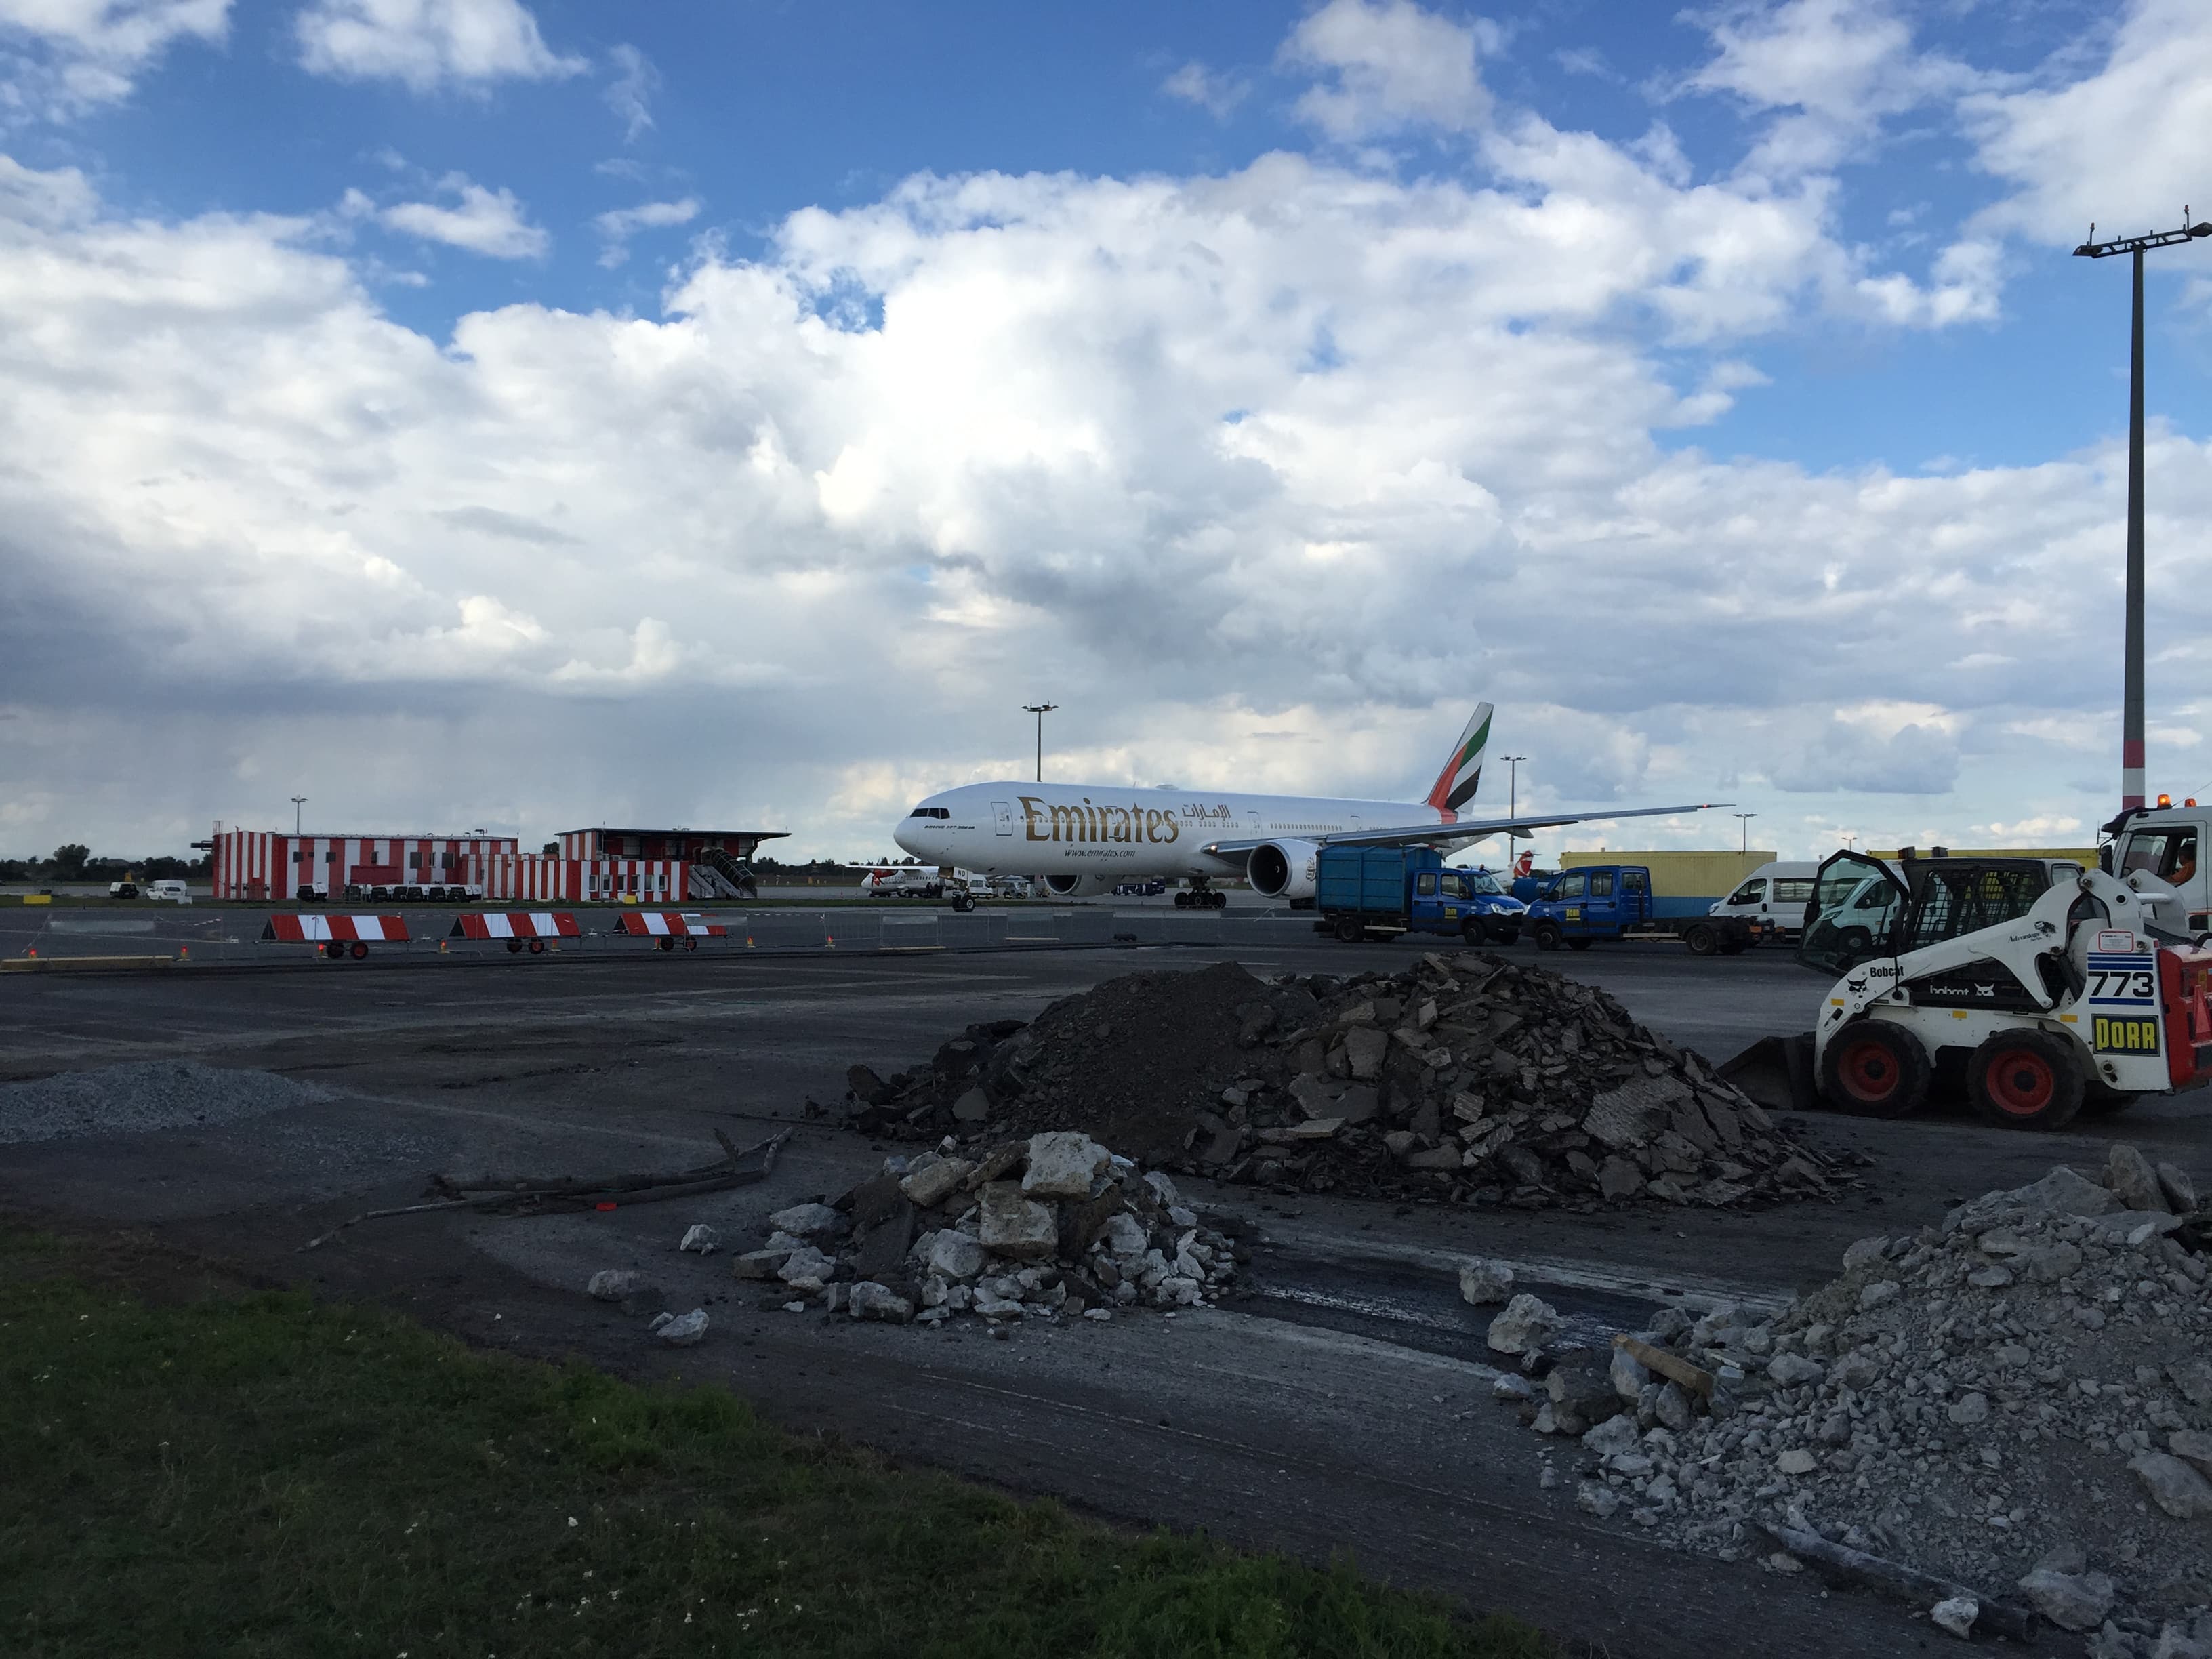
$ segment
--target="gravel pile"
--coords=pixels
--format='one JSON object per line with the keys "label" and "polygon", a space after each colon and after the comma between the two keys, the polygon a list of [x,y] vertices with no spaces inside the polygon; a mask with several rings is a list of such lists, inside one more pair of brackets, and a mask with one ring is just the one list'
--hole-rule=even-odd
{"label": "gravel pile", "polygon": [[[1141,1170],[1080,1133],[1044,1133],[968,1158],[952,1143],[915,1157],[888,1158],[881,1173],[830,1203],[794,1205],[769,1218],[774,1231],[763,1246],[735,1257],[735,1276],[773,1285],[769,1305],[845,1311],[854,1318],[935,1324],[967,1316],[1000,1328],[1027,1317],[1110,1319],[1115,1310],[1210,1305],[1237,1273],[1237,1248],[1230,1238],[1201,1224],[1166,1176]],[[687,1248],[711,1247],[688,1235]]]}
{"label": "gravel pile", "polygon": [[1258,980],[1233,963],[1192,972],[1136,974],[1054,1004],[1027,1027],[1012,1020],[970,1026],[924,1066],[886,1079],[855,1066],[843,1110],[852,1126],[871,1134],[968,1142],[1079,1127],[1157,1166],[1276,1190],[1581,1209],[1636,1200],[1719,1206],[1830,1194],[1853,1182],[1778,1133],[1764,1111],[1692,1054],[1639,1025],[1604,991],[1490,955],[1429,956],[1404,973]]}
{"label": "gravel pile", "polygon": [[[1767,1323],[1722,1309],[1693,1322],[1672,1310],[1608,1354],[1545,1352],[1548,1309],[1526,1297],[1501,1314],[1492,1346],[1536,1356],[1524,1366],[1547,1373],[1522,1407],[1539,1431],[1578,1437],[1578,1499],[1598,1516],[1626,1516],[1689,1548],[1797,1565],[1766,1528],[1787,1528],[1972,1588],[1938,1622],[1964,1632],[2010,1607],[2094,1636],[2088,1650],[2101,1659],[2208,1659],[2212,1650],[2212,1224],[2185,1172],[2116,1144],[2100,1182],[2061,1167],[2032,1187],[1983,1196],[1912,1237],[1863,1239],[1846,1251],[1842,1275]],[[1506,1376],[1501,1394],[1523,1394],[1522,1378]]]}
{"label": "gravel pile", "polygon": [[216,1069],[195,1061],[161,1060],[125,1064],[0,1086],[0,1145],[80,1137],[143,1133],[240,1121],[331,1098],[328,1091],[261,1071]]}

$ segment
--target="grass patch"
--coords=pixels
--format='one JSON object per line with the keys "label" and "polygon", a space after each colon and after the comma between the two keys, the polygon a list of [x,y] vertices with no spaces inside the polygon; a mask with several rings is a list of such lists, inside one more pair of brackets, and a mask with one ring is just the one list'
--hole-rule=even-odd
{"label": "grass patch", "polygon": [[1472,1625],[1436,1601],[1376,1587],[1345,1565],[1325,1571],[1168,1534],[1137,1538],[950,1479],[774,1430],[720,1389],[633,1386],[580,1366],[559,1369],[474,1352],[397,1316],[283,1293],[143,1300],[77,1246],[0,1228],[0,1651],[12,1656],[641,1655],[1190,1656],[1406,1656],[1535,1659],[1556,1650],[1533,1631],[1502,1620]]}

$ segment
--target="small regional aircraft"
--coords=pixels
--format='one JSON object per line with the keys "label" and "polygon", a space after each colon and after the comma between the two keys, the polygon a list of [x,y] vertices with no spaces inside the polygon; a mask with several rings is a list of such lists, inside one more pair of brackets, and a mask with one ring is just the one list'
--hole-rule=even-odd
{"label": "small regional aircraft", "polygon": [[1221,908],[1227,896],[1212,883],[1244,877],[1261,895],[1304,908],[1314,902],[1318,850],[1330,845],[1460,847],[1503,832],[1518,834],[1583,822],[1701,811],[1723,803],[1633,809],[1595,808],[1565,814],[1481,818],[1460,815],[1478,791],[1494,709],[1487,702],[1477,707],[1423,804],[1178,789],[1003,781],[973,784],[933,794],[915,807],[893,833],[899,846],[921,860],[998,874],[1041,878],[1055,896],[1089,896],[1109,891],[1120,883],[1157,877],[1189,884],[1176,898],[1179,908]]}

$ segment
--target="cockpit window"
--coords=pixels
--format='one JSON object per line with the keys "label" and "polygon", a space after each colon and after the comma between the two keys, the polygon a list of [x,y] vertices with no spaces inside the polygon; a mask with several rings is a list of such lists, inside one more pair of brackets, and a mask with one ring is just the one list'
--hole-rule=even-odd
{"label": "cockpit window", "polygon": [[949,820],[951,815],[949,809],[941,807],[921,806],[915,809],[909,816],[918,818]]}

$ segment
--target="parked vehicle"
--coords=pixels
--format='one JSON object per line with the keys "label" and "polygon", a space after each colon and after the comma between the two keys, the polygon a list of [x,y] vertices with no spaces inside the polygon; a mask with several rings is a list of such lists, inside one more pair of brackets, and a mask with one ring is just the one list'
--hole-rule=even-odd
{"label": "parked vehicle", "polygon": [[1707,915],[1708,900],[1661,899],[1653,894],[1650,871],[1642,865],[1578,866],[1557,872],[1528,908],[1526,924],[1540,950],[1587,949],[1598,939],[1678,939],[1697,955],[1738,954],[1755,942],[1753,925],[1742,917]]}
{"label": "parked vehicle", "polygon": [[939,869],[933,866],[889,866],[868,870],[860,884],[867,897],[915,897],[935,899],[944,896],[946,884]]}
{"label": "parked vehicle", "polygon": [[129,880],[121,880],[111,883],[107,895],[113,899],[137,899],[141,896],[139,885],[136,882]]}
{"label": "parked vehicle", "polygon": [[1802,932],[1806,906],[1814,899],[1816,865],[1809,862],[1776,861],[1760,866],[1724,898],[1715,902],[1707,912],[1711,916],[1738,916],[1753,924],[1761,935],[1793,939]]}
{"label": "parked vehicle", "polygon": [[153,881],[145,888],[145,896],[155,901],[188,905],[193,902],[186,883],[183,879],[166,878]]}
{"label": "parked vehicle", "polygon": [[1113,895],[1118,896],[1151,896],[1161,895],[1166,890],[1166,884],[1164,878],[1154,878],[1119,883],[1113,888]]}
{"label": "parked vehicle", "polygon": [[1459,935],[1469,944],[1511,945],[1520,933],[1523,907],[1485,872],[1443,868],[1442,855],[1431,848],[1328,846],[1318,850],[1316,929],[1347,943],[1408,932]]}

